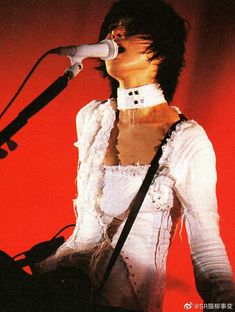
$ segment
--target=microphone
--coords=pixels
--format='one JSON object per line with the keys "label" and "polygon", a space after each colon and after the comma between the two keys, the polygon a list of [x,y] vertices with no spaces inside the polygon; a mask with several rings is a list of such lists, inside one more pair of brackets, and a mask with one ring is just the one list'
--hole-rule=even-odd
{"label": "microphone", "polygon": [[50,53],[69,57],[72,65],[76,63],[81,63],[82,60],[86,58],[100,58],[103,60],[110,60],[116,58],[118,54],[118,46],[115,41],[107,39],[106,39],[96,44],[87,44],[75,46],[57,47],[59,48],[52,49],[49,51]]}

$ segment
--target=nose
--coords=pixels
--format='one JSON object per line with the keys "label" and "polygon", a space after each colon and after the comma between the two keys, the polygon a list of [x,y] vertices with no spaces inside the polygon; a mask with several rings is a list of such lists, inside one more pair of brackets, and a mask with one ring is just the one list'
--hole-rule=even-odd
{"label": "nose", "polygon": [[118,26],[116,27],[111,31],[110,35],[112,40],[118,41],[119,40],[125,38],[125,28],[122,26]]}

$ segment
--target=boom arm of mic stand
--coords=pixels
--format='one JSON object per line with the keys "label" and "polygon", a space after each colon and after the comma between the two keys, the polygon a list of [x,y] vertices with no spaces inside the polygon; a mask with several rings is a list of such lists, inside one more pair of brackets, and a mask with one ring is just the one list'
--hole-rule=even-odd
{"label": "boom arm of mic stand", "polygon": [[77,64],[79,71],[74,73],[72,66],[66,70],[64,75],[60,77],[55,81],[43,92],[27,106],[19,113],[17,117],[0,132],[0,147],[5,143],[7,143],[15,133],[16,133],[27,124],[29,118],[30,118],[38,112],[44,107],[53,99],[67,87],[68,81],[74,77],[82,68],[81,64]]}

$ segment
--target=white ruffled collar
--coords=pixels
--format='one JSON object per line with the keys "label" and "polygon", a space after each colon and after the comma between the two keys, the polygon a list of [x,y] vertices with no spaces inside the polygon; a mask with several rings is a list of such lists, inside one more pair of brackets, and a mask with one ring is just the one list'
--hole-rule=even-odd
{"label": "white ruffled collar", "polygon": [[117,108],[120,110],[132,109],[149,107],[161,104],[162,103],[166,102],[164,95],[162,90],[158,84],[148,84],[146,85],[134,88],[126,89],[122,88],[118,88],[117,93]]}

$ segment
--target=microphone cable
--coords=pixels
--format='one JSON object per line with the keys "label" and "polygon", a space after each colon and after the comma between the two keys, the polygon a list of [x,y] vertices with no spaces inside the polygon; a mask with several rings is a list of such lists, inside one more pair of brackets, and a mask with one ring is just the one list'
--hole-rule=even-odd
{"label": "microphone cable", "polygon": [[49,54],[53,53],[53,49],[50,49],[41,56],[36,62],[24,80],[13,97],[5,107],[1,113],[0,114],[0,120],[12,104],[22,90],[26,83],[29,79],[42,60]]}

